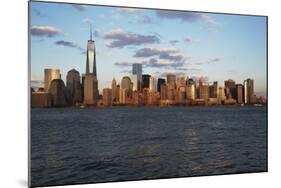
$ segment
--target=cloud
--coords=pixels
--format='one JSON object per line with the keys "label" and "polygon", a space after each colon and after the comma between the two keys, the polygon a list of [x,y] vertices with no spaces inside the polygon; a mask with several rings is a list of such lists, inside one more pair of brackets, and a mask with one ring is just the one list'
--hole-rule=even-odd
{"label": "cloud", "polygon": [[195,62],[194,64],[198,65],[207,64],[215,63],[223,61],[222,60],[222,58],[217,57],[204,61]]}
{"label": "cloud", "polygon": [[88,18],[86,18],[82,19],[83,24],[84,23],[91,24],[93,23],[92,19]]}
{"label": "cloud", "polygon": [[172,61],[184,61],[184,56],[180,54],[178,55],[163,54],[162,53],[159,57],[159,59],[164,59]]}
{"label": "cloud", "polygon": [[178,49],[174,48],[142,48],[138,50],[137,50],[133,56],[136,57],[149,57],[154,56],[165,55],[173,53],[178,53],[179,51]]}
{"label": "cloud", "polygon": [[55,44],[58,45],[68,47],[77,49],[81,51],[83,55],[85,53],[85,49],[81,47],[77,44],[73,42],[69,41],[59,40],[60,41],[56,41]]}
{"label": "cloud", "polygon": [[191,37],[186,37],[184,40],[185,42],[190,43],[192,41]]}
{"label": "cloud", "polygon": [[175,67],[179,67],[184,66],[185,62],[183,61],[175,61],[165,60],[153,58],[151,58],[146,65],[146,67],[160,68]]}
{"label": "cloud", "polygon": [[131,45],[139,45],[146,44],[159,43],[160,41],[157,35],[145,35],[130,33],[124,32],[123,30],[119,29],[114,29],[114,30],[107,32],[102,36],[106,39],[111,39],[112,41],[106,44],[107,47],[112,48],[120,48]]}
{"label": "cloud", "polygon": [[62,33],[61,30],[52,26],[32,26],[30,30],[31,35],[41,37],[48,37],[50,38],[58,35]]}
{"label": "cloud", "polygon": [[202,69],[196,68],[192,68],[180,67],[176,67],[175,70],[179,71],[192,72],[200,72],[201,70]]}
{"label": "cloud", "polygon": [[41,17],[42,18],[47,16],[41,12],[41,11],[37,9],[33,9],[34,14],[39,17]]}
{"label": "cloud", "polygon": [[137,62],[123,61],[125,62],[115,62],[114,65],[122,67],[130,67],[134,64],[136,63],[145,65],[146,63],[147,65],[147,61]]}
{"label": "cloud", "polygon": [[94,37],[100,37],[100,35],[99,31],[94,31],[93,35],[94,33]]}
{"label": "cloud", "polygon": [[197,22],[204,22],[210,24],[215,24],[216,22],[213,18],[208,15],[209,14],[203,13],[192,12],[176,11],[160,10],[156,10],[156,15],[161,18],[170,19],[178,19],[182,21],[183,22],[192,22],[190,23]]}
{"label": "cloud", "polygon": [[178,43],[180,41],[178,40],[172,40],[168,42],[173,45],[174,45]]}
{"label": "cloud", "polygon": [[143,9],[131,8],[117,8],[117,12],[122,13],[139,13],[145,11]]}
{"label": "cloud", "polygon": [[74,4],[70,5],[77,10],[79,11],[83,11],[87,9],[86,8],[89,6],[85,5]]}
{"label": "cloud", "polygon": [[34,76],[31,76],[31,82],[34,84],[43,84],[44,82],[44,80],[42,79],[40,79]]}
{"label": "cloud", "polygon": [[137,23],[142,24],[156,24],[156,22],[150,17],[146,15],[143,15],[139,17],[137,21]]}

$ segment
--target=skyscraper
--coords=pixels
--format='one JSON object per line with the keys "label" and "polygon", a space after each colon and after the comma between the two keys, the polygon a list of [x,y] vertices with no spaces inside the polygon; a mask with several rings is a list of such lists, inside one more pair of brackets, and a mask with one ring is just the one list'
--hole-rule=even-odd
{"label": "skyscraper", "polygon": [[139,91],[143,88],[141,88],[142,84],[142,64],[138,63],[134,63],[132,66],[132,73],[133,75],[137,75],[137,86],[136,86],[138,91]]}
{"label": "skyscraper", "polygon": [[70,104],[74,104],[82,101],[82,89],[80,81],[80,75],[78,71],[74,69],[71,69],[67,74],[66,82],[67,96],[68,101]]}
{"label": "skyscraper", "polygon": [[200,85],[199,88],[199,98],[201,99],[205,99],[203,100],[208,101],[209,97],[209,86],[207,85]]}
{"label": "skyscraper", "polygon": [[131,80],[128,76],[124,76],[121,81],[121,89],[124,89],[128,91],[130,90]]}
{"label": "skyscraper", "polygon": [[167,96],[168,88],[166,83],[164,83],[160,85],[160,99],[162,100],[166,100],[167,98]]}
{"label": "skyscraper", "polygon": [[175,88],[176,84],[176,75],[174,74],[167,74],[167,83],[173,88]]}
{"label": "skyscraper", "polygon": [[158,78],[157,87],[157,91],[160,92],[161,92],[161,85],[165,83],[165,79],[161,78]]}
{"label": "skyscraper", "polygon": [[104,88],[103,91],[103,106],[111,106],[112,104],[112,89],[108,88]]}
{"label": "skyscraper", "polygon": [[130,76],[131,81],[133,85],[132,89],[133,91],[137,91],[138,89],[138,84],[139,86],[138,82],[139,83],[138,79],[138,75],[134,74]]}
{"label": "skyscraper", "polygon": [[58,106],[56,107],[65,106],[67,104],[66,97],[66,90],[64,82],[60,79],[53,79],[49,87],[49,92],[51,96],[51,100],[52,106]]}
{"label": "skyscraper", "polygon": [[98,101],[99,93],[97,87],[98,89],[98,80],[97,82],[96,76],[93,75],[95,74],[88,74],[85,76],[84,85],[84,104],[89,105],[96,105]]}
{"label": "skyscraper", "polygon": [[95,43],[93,39],[92,41],[92,28],[91,26],[90,35],[90,40],[88,40],[87,48],[86,69],[86,73],[84,83],[84,103],[90,105],[96,105],[99,97],[98,84],[97,76],[96,71],[96,60]]}
{"label": "skyscraper", "polygon": [[242,104],[243,102],[243,88],[242,84],[237,84],[236,87],[236,93],[237,91],[236,95],[236,99],[238,104]]}
{"label": "skyscraper", "polygon": [[143,75],[142,76],[142,88],[148,88],[149,90],[149,86],[150,80],[151,75],[145,74]]}
{"label": "skyscraper", "polygon": [[156,91],[156,87],[155,78],[151,76],[149,79],[149,91],[151,92],[155,92]]}
{"label": "skyscraper", "polygon": [[236,84],[234,80],[230,79],[229,79],[225,81],[225,88],[226,92],[225,90],[226,98],[229,99],[236,98]]}
{"label": "skyscraper", "polygon": [[188,79],[186,82],[187,86],[186,84],[186,98],[189,100],[195,100],[196,96],[195,98],[196,94],[195,96],[196,88],[195,83],[192,79]]}
{"label": "skyscraper", "polygon": [[112,101],[116,101],[117,88],[117,84],[115,78],[113,78],[112,83]]}
{"label": "skyscraper", "polygon": [[244,81],[244,102],[245,104],[249,104],[250,102],[250,104],[255,102],[254,87],[254,80],[249,78],[248,79]]}
{"label": "skyscraper", "polygon": [[96,73],[96,55],[95,46],[95,42],[96,41],[92,40],[92,26],[91,24],[90,33],[90,39],[88,40],[87,47],[87,52],[86,56],[87,54],[86,61],[86,74],[94,74],[92,75],[97,76]]}
{"label": "skyscraper", "polygon": [[218,96],[218,88],[219,90],[218,86],[218,82],[216,81],[212,83],[214,84],[210,86],[209,85],[210,97],[211,98],[217,98]]}
{"label": "skyscraper", "polygon": [[60,70],[58,69],[44,69],[44,88],[45,92],[49,92],[49,88],[52,81],[52,80],[57,79],[61,79]]}

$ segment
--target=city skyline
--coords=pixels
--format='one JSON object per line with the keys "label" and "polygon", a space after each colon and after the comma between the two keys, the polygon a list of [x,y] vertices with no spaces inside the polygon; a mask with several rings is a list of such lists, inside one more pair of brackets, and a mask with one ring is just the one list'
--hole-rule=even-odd
{"label": "city skyline", "polygon": [[[86,53],[86,43],[89,39],[89,26],[93,24],[93,39],[96,43],[97,63],[97,79],[99,83],[100,94],[103,88],[111,88],[111,82],[114,76],[119,85],[123,76],[132,76],[132,63],[141,63],[143,67],[143,74],[149,74],[158,78],[166,77],[165,73],[169,73],[196,78],[202,77],[205,83],[212,83],[217,80],[222,87],[225,80],[232,79],[241,84],[249,77],[255,80],[255,93],[259,96],[266,96],[266,17],[229,15],[219,14],[155,10],[124,8],[63,4],[43,3],[47,7],[42,8],[42,3],[36,2],[31,2],[31,9],[32,18],[30,27],[31,35],[31,76],[33,85],[42,83],[45,68],[60,68],[62,80],[66,83],[66,73],[73,68],[81,73],[85,73]],[[69,23],[62,22],[71,14],[73,21]],[[53,15],[59,18],[53,21]]]}

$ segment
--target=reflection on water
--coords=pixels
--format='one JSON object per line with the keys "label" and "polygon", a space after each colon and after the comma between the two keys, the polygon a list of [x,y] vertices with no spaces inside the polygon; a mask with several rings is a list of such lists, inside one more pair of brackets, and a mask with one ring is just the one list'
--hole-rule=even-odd
{"label": "reflection on water", "polygon": [[78,109],[32,109],[31,116],[31,180],[32,186],[39,186],[69,184],[148,179],[192,176],[222,174],[267,171],[267,107],[259,107],[216,106],[218,107],[145,107],[137,108],[129,107]]}

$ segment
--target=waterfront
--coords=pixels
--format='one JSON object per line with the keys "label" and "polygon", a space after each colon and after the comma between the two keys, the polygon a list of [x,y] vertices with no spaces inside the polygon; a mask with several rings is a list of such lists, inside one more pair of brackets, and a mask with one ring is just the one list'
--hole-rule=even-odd
{"label": "waterfront", "polygon": [[121,107],[76,109],[72,108],[42,108],[31,110],[31,186],[38,186],[116,181],[179,177],[267,171],[267,108],[248,106],[243,107],[235,106],[198,106],[194,107]]}

